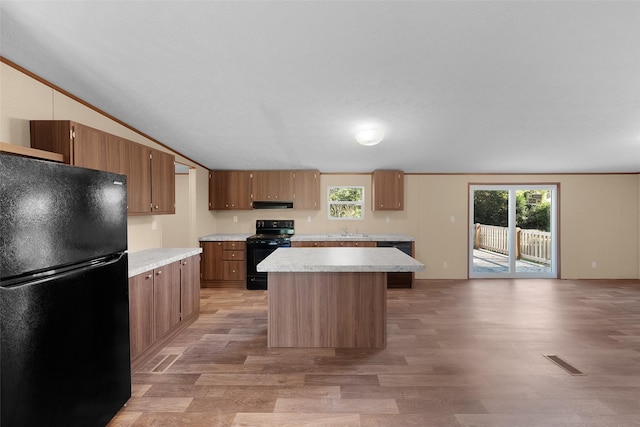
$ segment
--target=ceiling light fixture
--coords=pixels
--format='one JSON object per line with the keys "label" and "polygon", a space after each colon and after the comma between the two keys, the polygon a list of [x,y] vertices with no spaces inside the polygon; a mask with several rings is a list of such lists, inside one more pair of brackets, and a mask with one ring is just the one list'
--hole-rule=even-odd
{"label": "ceiling light fixture", "polygon": [[355,135],[355,139],[361,144],[366,146],[370,146],[375,145],[381,142],[384,137],[384,132],[379,129],[367,129],[357,132]]}

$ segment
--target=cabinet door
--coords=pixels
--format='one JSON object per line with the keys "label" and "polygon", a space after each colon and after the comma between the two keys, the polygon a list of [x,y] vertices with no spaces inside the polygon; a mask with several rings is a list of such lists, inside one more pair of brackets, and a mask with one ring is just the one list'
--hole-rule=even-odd
{"label": "cabinet door", "polygon": [[203,250],[201,257],[200,268],[203,281],[218,281],[223,280],[223,242],[200,242],[200,245]]}
{"label": "cabinet door", "polygon": [[155,149],[151,149],[151,196],[152,212],[155,214],[171,214],[175,213],[175,156]]}
{"label": "cabinet door", "polygon": [[200,278],[200,273],[199,262],[200,256],[196,255],[180,261],[180,278],[181,300],[181,321],[199,313]]}
{"label": "cabinet door", "polygon": [[216,210],[229,209],[226,205],[226,199],[228,194],[229,180],[228,182],[229,174],[225,171],[209,171],[209,210]]}
{"label": "cabinet door", "polygon": [[106,170],[106,165],[107,161],[106,156],[106,150],[107,139],[104,133],[90,127],[75,123],[73,126],[73,135],[74,139],[73,152],[74,165],[87,168],[101,170]]}
{"label": "cabinet door", "polygon": [[154,270],[154,290],[153,294],[154,312],[154,339],[157,340],[172,330],[180,321],[180,275],[179,262],[175,262]]}
{"label": "cabinet door", "polygon": [[134,276],[129,279],[129,298],[131,354],[132,359],[141,353],[152,344],[153,338],[153,272],[151,271]]}
{"label": "cabinet door", "polygon": [[247,210],[252,209],[251,187],[252,185],[252,173],[249,171],[228,171],[227,203],[228,209],[236,209]]}
{"label": "cabinet door", "polygon": [[128,214],[149,214],[151,211],[151,195],[150,191],[151,185],[150,176],[150,149],[140,144],[129,141],[127,140],[125,150],[128,154],[128,173],[127,178],[128,200]]}
{"label": "cabinet door", "polygon": [[316,170],[298,170],[293,172],[294,194],[294,209],[320,209],[320,173]]}
{"label": "cabinet door", "polygon": [[209,210],[247,210],[252,209],[251,189],[252,175],[250,171],[210,171],[209,190]]}
{"label": "cabinet door", "polygon": [[73,132],[72,128],[73,122],[68,121],[46,120],[35,120],[30,122],[30,131],[31,147],[37,149],[58,153],[63,155],[64,163],[69,164],[73,164]]}
{"label": "cabinet door", "polygon": [[372,210],[404,210],[404,172],[392,170],[391,171],[383,170],[372,172]]}
{"label": "cabinet door", "polygon": [[223,267],[224,271],[223,274],[223,280],[228,281],[240,281],[246,279],[246,261],[223,261]]}
{"label": "cabinet door", "polygon": [[265,171],[255,171],[253,174],[252,186],[253,190],[253,200],[263,201],[274,200],[290,201],[293,200],[293,172],[288,170],[269,170]]}
{"label": "cabinet door", "polygon": [[127,141],[121,138],[109,134],[105,134],[105,162],[103,163],[106,171],[128,175],[129,169],[129,165],[127,149]]}
{"label": "cabinet door", "polygon": [[322,247],[329,246],[324,243],[329,243],[331,242],[315,241],[298,241],[294,242],[291,242],[291,246],[294,247]]}

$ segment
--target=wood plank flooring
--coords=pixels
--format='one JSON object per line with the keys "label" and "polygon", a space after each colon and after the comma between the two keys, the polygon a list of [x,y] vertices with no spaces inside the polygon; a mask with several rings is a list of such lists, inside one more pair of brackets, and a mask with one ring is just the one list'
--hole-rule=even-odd
{"label": "wood plank flooring", "polygon": [[[386,349],[267,349],[267,292],[235,289],[202,289],[200,319],[176,337],[160,354],[133,374],[133,397],[108,426],[195,426],[425,426],[566,426],[573,427],[640,426],[640,280],[619,281],[501,280],[418,281],[413,289],[388,289],[388,344]],[[583,373],[574,376],[543,356],[554,354]]]}

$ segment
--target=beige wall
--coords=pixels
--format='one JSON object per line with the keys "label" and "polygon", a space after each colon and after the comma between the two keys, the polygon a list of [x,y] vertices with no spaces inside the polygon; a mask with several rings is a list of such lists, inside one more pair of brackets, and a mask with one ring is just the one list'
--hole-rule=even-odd
{"label": "beige wall", "polygon": [[[416,237],[416,255],[427,267],[425,272],[416,274],[418,278],[467,278],[468,258],[468,185],[475,183],[557,183],[560,187],[560,270],[562,278],[640,278],[640,174],[576,175],[447,175],[413,174],[405,175],[405,210],[400,212],[374,212],[370,210],[371,195],[370,174],[321,174],[321,209],[317,211],[275,210],[212,212],[208,210],[208,171],[179,155],[176,160],[193,167],[188,176],[177,177],[176,216],[157,215],[130,217],[128,223],[130,252],[152,247],[197,246],[199,236],[215,233],[253,233],[256,219],[295,219],[297,233],[339,233],[345,227],[363,233],[405,233]],[[164,149],[151,141],[5,64],[0,64],[0,141],[29,147],[29,119],[70,119],[157,148]],[[331,185],[365,185],[365,216],[363,221],[331,220],[327,218],[326,188]],[[172,141],[162,141],[169,147]],[[598,268],[591,268],[594,260]]]}
{"label": "beige wall", "polygon": [[[413,174],[405,176],[405,210],[401,212],[373,212],[370,208],[371,192],[370,175],[321,174],[321,209],[317,211],[276,210],[270,211],[219,211],[214,213],[218,232],[253,232],[256,219],[295,219],[297,233],[340,233],[343,227],[348,227],[350,232],[373,233],[405,233],[416,237],[416,257],[426,265],[426,272],[417,274],[417,278],[466,278],[468,266],[468,213],[469,185],[476,183],[498,183],[503,184],[526,183],[550,183],[559,185],[560,199],[559,217],[560,227],[560,270],[562,278],[638,278],[639,248],[639,175],[629,174],[583,175],[445,175]],[[327,188],[331,185],[365,185],[365,215],[362,221],[327,219]],[[598,268],[591,268],[594,260]]]}
{"label": "beige wall", "polygon": [[[0,142],[30,147],[29,121],[38,119],[45,120],[72,120],[163,151],[169,150],[59,92],[4,63],[0,63]],[[165,215],[133,216],[128,218],[128,246],[130,251],[163,246],[164,222],[170,222]],[[195,224],[200,224],[199,229],[215,229],[214,218],[209,214],[207,206],[199,203],[197,207],[190,210],[192,221],[189,225],[192,229],[189,235],[188,245],[192,247],[198,244]],[[199,191],[199,198],[203,193],[202,188],[208,188],[208,171],[189,160],[177,154],[176,161],[193,167],[196,172],[189,175],[189,190],[194,192]],[[166,141],[166,145],[170,146],[170,141]],[[122,118],[123,123],[127,118]]]}

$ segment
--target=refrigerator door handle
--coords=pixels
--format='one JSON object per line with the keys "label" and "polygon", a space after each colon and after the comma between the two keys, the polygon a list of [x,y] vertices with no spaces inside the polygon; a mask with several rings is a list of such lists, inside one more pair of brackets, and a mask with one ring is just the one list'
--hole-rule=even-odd
{"label": "refrigerator door handle", "polygon": [[118,253],[77,264],[60,268],[37,273],[32,275],[18,277],[6,280],[0,282],[0,287],[7,288],[15,288],[25,286],[38,284],[44,281],[59,277],[63,278],[82,269],[91,270],[120,262],[121,259],[126,256],[126,251]]}

